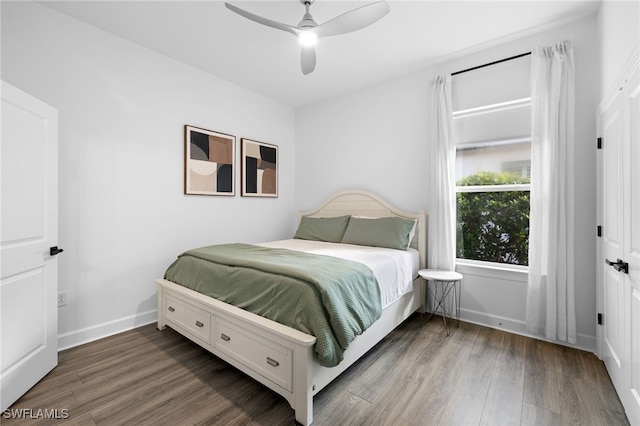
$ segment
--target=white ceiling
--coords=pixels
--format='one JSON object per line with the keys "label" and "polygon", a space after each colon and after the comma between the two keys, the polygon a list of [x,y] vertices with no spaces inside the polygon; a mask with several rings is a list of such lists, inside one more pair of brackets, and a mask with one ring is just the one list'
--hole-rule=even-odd
{"label": "white ceiling", "polygon": [[[47,6],[138,44],[219,77],[292,106],[298,106],[331,97],[421,69],[445,59],[504,37],[509,37],[543,25],[593,13],[599,8],[599,0],[544,1],[410,1],[388,0],[391,12],[369,27],[352,33],[320,39],[317,46],[317,65],[314,72],[304,77],[300,69],[300,53],[297,40],[291,34],[254,23],[226,9],[222,1],[41,1]],[[237,1],[231,1],[245,10],[281,22],[297,25],[305,10],[298,0],[276,1]],[[370,2],[317,0],[310,9],[314,19],[319,23]]]}

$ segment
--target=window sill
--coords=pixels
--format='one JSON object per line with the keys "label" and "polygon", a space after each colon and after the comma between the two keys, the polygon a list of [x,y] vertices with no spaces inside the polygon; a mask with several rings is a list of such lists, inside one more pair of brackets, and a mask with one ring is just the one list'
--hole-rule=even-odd
{"label": "window sill", "polygon": [[528,281],[528,267],[526,266],[500,264],[488,262],[475,261],[466,259],[456,259],[456,271],[465,274],[498,279],[527,283]]}

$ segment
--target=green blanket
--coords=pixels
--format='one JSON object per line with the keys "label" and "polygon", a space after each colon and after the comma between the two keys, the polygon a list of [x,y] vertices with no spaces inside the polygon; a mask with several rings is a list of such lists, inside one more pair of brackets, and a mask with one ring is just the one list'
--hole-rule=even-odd
{"label": "green blanket", "polygon": [[320,364],[329,367],[337,365],[343,358],[344,352],[350,343],[380,317],[382,309],[380,291],[375,277],[370,269],[361,263],[322,255],[243,244],[226,244],[200,248],[185,252],[170,266],[165,274],[165,279],[291,327],[316,337],[315,351]]}

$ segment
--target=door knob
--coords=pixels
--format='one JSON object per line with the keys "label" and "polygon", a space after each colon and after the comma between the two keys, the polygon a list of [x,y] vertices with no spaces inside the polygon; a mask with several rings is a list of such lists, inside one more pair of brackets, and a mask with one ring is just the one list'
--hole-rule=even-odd
{"label": "door knob", "polygon": [[54,256],[64,251],[64,250],[57,247],[58,246],[52,246],[54,247],[50,247],[50,256]]}
{"label": "door knob", "polygon": [[627,275],[629,272],[629,264],[621,259],[618,258],[616,262],[611,261],[605,258],[605,262],[609,265],[614,267],[617,271],[626,273]]}

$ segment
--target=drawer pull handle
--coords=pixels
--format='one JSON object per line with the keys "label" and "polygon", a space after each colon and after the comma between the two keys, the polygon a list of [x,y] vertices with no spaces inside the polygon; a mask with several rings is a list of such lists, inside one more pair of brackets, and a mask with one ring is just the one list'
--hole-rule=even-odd
{"label": "drawer pull handle", "polygon": [[231,338],[223,333],[222,333],[220,337],[221,337],[222,340],[226,341],[230,341],[231,339]]}
{"label": "drawer pull handle", "polygon": [[197,327],[201,327],[201,328],[205,325],[202,322],[198,321],[197,320],[195,324]]}
{"label": "drawer pull handle", "polygon": [[272,366],[276,367],[279,366],[279,362],[269,357],[267,357],[267,363]]}
{"label": "drawer pull handle", "polygon": [[175,310],[176,309],[171,306],[169,306],[168,309],[170,312],[174,312]]}

